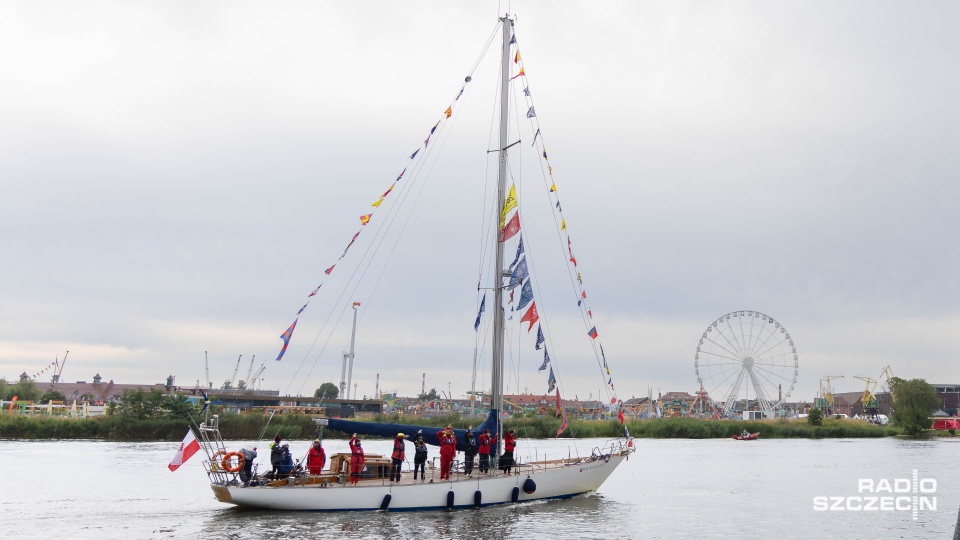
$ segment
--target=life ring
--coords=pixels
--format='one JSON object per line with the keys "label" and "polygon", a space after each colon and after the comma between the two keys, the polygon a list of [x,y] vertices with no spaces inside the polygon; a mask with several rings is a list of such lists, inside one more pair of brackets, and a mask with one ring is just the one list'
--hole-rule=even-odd
{"label": "life ring", "polygon": [[220,471],[220,461],[225,454],[226,454],[226,450],[219,450],[214,453],[210,460],[210,467],[211,471]]}
{"label": "life ring", "polygon": [[[221,464],[226,471],[230,473],[236,473],[242,470],[245,464],[245,459],[242,453],[234,451],[225,454],[222,460]],[[237,457],[237,464],[234,468],[230,466],[231,458],[235,456]]]}

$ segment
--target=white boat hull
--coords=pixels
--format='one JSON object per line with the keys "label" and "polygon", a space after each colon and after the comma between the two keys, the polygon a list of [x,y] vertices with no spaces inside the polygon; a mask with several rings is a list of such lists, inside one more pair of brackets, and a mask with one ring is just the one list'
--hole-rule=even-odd
{"label": "white boat hull", "polygon": [[[262,486],[254,487],[211,485],[219,501],[244,507],[293,511],[365,511],[382,509],[398,511],[430,510],[450,508],[465,508],[514,502],[514,487],[519,489],[515,502],[571,497],[596,490],[626,457],[626,453],[603,459],[507,476],[480,476],[470,479],[429,483],[411,482],[405,478],[400,484],[373,480],[362,481],[356,486],[334,484],[323,487],[319,484],[274,487]],[[524,492],[524,484],[528,478],[534,481],[536,490],[531,493]],[[453,492],[452,502],[448,504],[449,492]],[[480,492],[479,505],[475,497]]]}

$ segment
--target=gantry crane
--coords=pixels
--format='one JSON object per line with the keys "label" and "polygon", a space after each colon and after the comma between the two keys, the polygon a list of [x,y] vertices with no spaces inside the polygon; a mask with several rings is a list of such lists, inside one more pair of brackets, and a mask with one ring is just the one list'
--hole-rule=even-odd
{"label": "gantry crane", "polygon": [[820,391],[821,397],[815,400],[817,407],[824,411],[824,416],[834,415],[834,401],[833,390],[831,384],[832,380],[845,377],[843,376],[828,375],[820,378]]}
{"label": "gantry crane", "polygon": [[877,385],[877,381],[867,376],[854,376],[854,378],[865,381],[866,385],[860,400],[864,413],[868,420],[876,421],[879,410],[879,402],[873,392]]}

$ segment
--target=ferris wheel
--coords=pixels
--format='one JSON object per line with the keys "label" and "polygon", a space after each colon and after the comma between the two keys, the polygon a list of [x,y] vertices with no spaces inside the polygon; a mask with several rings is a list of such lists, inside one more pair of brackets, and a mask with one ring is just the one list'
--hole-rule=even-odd
{"label": "ferris wheel", "polygon": [[783,326],[771,317],[756,311],[735,311],[722,316],[710,324],[703,333],[695,353],[695,371],[702,390],[725,416],[734,411],[752,410],[751,401],[762,411],[773,411],[794,389],[798,372],[798,359],[793,339]]}

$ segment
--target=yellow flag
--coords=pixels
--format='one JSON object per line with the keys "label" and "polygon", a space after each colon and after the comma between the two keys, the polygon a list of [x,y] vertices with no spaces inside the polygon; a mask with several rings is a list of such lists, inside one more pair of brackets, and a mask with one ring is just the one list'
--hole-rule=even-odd
{"label": "yellow flag", "polygon": [[502,229],[504,225],[506,220],[506,216],[509,211],[517,206],[517,200],[516,196],[515,185],[511,185],[511,188],[505,201],[504,207],[501,214],[500,228]]}
{"label": "yellow flag", "polygon": [[562,220],[561,226],[561,230],[566,230],[566,227],[565,220]]}
{"label": "yellow flag", "polygon": [[446,118],[450,118],[452,115],[452,108],[450,107],[448,107],[445,112],[445,114]]}
{"label": "yellow flag", "polygon": [[557,190],[555,183],[554,183],[551,185],[550,192],[556,192]]}
{"label": "yellow flag", "polygon": [[374,202],[371,206],[378,207],[383,202],[384,198],[382,196],[378,201]]}

